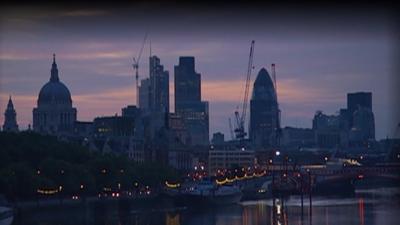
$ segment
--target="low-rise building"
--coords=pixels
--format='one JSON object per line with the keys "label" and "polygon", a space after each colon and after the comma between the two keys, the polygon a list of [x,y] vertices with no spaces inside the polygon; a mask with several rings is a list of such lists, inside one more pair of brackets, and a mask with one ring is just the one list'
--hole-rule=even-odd
{"label": "low-rise building", "polygon": [[286,127],[282,129],[282,135],[281,144],[284,149],[289,151],[298,150],[305,147],[309,148],[314,146],[315,144],[315,140],[314,133],[313,129],[307,128]]}
{"label": "low-rise building", "polygon": [[188,171],[193,169],[195,165],[199,164],[198,163],[198,158],[194,156],[194,155],[191,151],[183,150],[169,150],[168,153],[168,164],[172,167],[178,170],[184,171]]}
{"label": "low-rise building", "polygon": [[212,147],[209,151],[208,170],[210,175],[215,175],[218,169],[227,169],[235,167],[242,167],[255,166],[256,162],[255,152],[251,150],[239,149],[223,150]]}
{"label": "low-rise building", "polygon": [[99,117],[95,118],[93,122],[94,134],[94,138],[102,137],[119,136],[117,137],[124,136],[132,136],[134,135],[135,127],[135,119],[130,117],[123,117],[119,116],[115,115],[117,116]]}

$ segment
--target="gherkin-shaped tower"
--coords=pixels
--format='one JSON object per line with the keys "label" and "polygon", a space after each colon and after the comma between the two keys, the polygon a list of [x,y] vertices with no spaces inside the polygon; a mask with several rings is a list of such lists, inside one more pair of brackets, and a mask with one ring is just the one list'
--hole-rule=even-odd
{"label": "gherkin-shaped tower", "polygon": [[254,148],[257,150],[269,150],[278,146],[279,142],[278,137],[280,123],[279,118],[279,110],[278,106],[276,88],[275,90],[274,84],[268,72],[264,67],[259,72],[256,79],[254,83],[252,95],[250,102],[250,123],[249,132],[250,138]]}

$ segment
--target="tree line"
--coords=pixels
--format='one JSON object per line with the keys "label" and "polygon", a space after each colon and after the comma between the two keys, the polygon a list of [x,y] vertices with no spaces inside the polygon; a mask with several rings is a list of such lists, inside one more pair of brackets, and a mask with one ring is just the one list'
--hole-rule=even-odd
{"label": "tree line", "polygon": [[177,179],[178,175],[176,171],[170,167],[154,163],[147,163],[137,164],[130,160],[124,155],[118,155],[111,153],[104,154],[91,151],[85,147],[72,143],[61,141],[53,136],[46,136],[31,132],[22,132],[18,133],[0,132],[0,193],[12,201],[19,200],[27,200],[39,197],[38,190],[56,190],[64,195],[84,194],[89,195],[96,195],[105,190],[130,190],[139,188],[145,186],[156,188],[163,184],[166,180]]}

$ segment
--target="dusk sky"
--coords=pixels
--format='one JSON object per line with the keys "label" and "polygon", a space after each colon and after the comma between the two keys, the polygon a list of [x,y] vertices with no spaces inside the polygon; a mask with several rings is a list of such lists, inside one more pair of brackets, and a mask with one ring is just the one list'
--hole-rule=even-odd
{"label": "dusk sky", "polygon": [[[269,72],[271,63],[276,63],[279,105],[282,113],[282,126],[311,127],[315,110],[321,110],[328,114],[334,114],[346,106],[346,96],[347,92],[368,91],[373,92],[373,111],[375,115],[376,135],[378,139],[393,135],[397,122],[394,116],[392,85],[397,71],[396,64],[395,45],[399,38],[391,13],[381,9],[368,9],[355,12],[351,9],[340,9],[320,11],[316,9],[307,10],[292,8],[222,8],[214,7],[198,9],[188,8],[171,8],[156,4],[116,8],[102,7],[97,8],[69,7],[3,7],[0,11],[0,99],[1,125],[8,97],[12,95],[19,125],[23,129],[32,123],[32,110],[35,106],[40,88],[49,80],[52,54],[56,53],[61,82],[67,85],[72,95],[73,104],[78,110],[78,120],[90,121],[97,116],[120,114],[121,108],[135,103],[135,84],[132,66],[132,57],[137,55],[144,35],[147,31],[152,44],[152,53],[160,58],[163,65],[170,73],[170,100],[172,112],[174,108],[173,68],[178,62],[178,56],[194,56],[196,61],[196,71],[202,75],[202,100],[209,101],[210,113],[210,134],[221,130],[229,140],[228,119],[241,103],[250,44],[251,40],[255,39],[253,82],[259,70],[265,66]],[[149,44],[146,44],[140,66],[140,78],[148,77]]]}

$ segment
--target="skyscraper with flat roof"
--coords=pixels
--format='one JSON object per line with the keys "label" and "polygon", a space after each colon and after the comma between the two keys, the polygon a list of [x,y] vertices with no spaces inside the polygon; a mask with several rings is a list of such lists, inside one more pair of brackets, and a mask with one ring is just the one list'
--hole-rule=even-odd
{"label": "skyscraper with flat roof", "polygon": [[375,140],[375,128],[374,115],[372,109],[372,92],[356,92],[354,93],[347,93],[347,106],[350,129],[349,136],[350,144],[353,146],[364,146],[367,141],[371,140]]}
{"label": "skyscraper with flat roof", "polygon": [[194,57],[188,56],[179,58],[179,65],[175,65],[175,112],[182,116],[189,135],[190,145],[209,145],[209,117],[208,102],[201,101],[201,75],[195,71],[195,61]]}
{"label": "skyscraper with flat roof", "polygon": [[190,110],[194,107],[197,107],[197,103],[201,102],[201,75],[195,71],[195,66],[194,57],[179,57],[179,65],[175,66],[175,111],[177,112]]}
{"label": "skyscraper with flat roof", "polygon": [[347,109],[349,110],[349,114],[351,115],[360,107],[366,108],[372,110],[372,93],[370,92],[357,92],[353,93],[348,93],[347,96]]}

